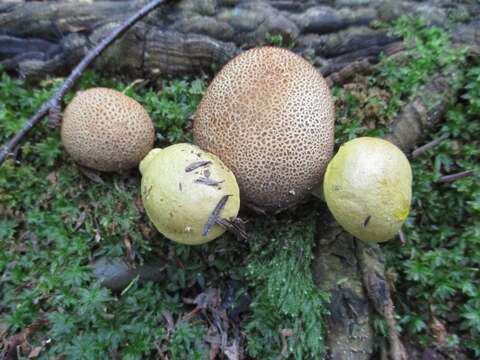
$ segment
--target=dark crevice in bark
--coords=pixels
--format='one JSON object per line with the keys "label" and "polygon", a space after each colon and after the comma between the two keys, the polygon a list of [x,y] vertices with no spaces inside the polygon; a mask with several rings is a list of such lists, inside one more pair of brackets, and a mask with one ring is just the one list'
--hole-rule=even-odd
{"label": "dark crevice in bark", "polygon": [[[395,328],[394,309],[385,275],[384,262],[380,247],[376,244],[367,244],[355,239],[341,229],[325,208],[318,226],[318,244],[313,272],[320,288],[332,294],[330,306],[331,317],[328,322],[328,339],[329,355],[331,359],[342,359],[346,358],[367,359],[376,351],[382,352],[391,359],[398,360],[406,359],[405,351]],[[411,99],[390,125],[386,138],[396,144],[408,155],[413,148],[420,143],[425,135],[439,124],[449,103],[457,97],[461,82],[461,70],[453,67],[435,76],[417,91],[419,95]],[[375,349],[373,344],[377,343],[372,328],[373,311],[385,318],[388,331],[387,344]],[[352,294],[369,304],[368,312],[355,314],[348,309],[356,302]],[[352,328],[357,329],[365,338],[359,345],[362,352],[353,352],[357,340],[352,333]],[[343,314],[343,320],[339,321],[336,314]],[[353,263],[356,270],[349,270]]]}
{"label": "dark crevice in bark", "polygon": [[143,36],[144,36],[142,40],[143,44],[142,48],[142,52],[143,56],[142,57],[141,64],[142,78],[146,78],[145,65],[145,61],[147,50],[147,39],[152,28],[146,28],[144,33]]}

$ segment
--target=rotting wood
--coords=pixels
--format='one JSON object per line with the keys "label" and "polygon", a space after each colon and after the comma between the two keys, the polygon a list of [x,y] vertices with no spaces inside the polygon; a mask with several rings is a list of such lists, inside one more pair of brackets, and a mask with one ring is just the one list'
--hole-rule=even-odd
{"label": "rotting wood", "polygon": [[209,216],[207,221],[203,229],[202,236],[207,236],[207,235],[210,230],[215,224],[219,218],[219,216],[225,205],[228,199],[231,195],[224,195],[218,202],[216,206],[214,208]]}
{"label": "rotting wood", "polygon": [[357,75],[368,75],[373,71],[373,67],[368,60],[365,59],[353,62],[328,76],[326,79],[328,86],[331,87],[334,85],[343,85],[349,81]]}
{"label": "rotting wood", "polygon": [[368,360],[372,357],[374,349],[374,335],[370,320],[372,311],[372,307],[365,293],[360,263],[356,255],[356,241],[354,237],[344,231],[337,223],[324,204],[321,210],[317,226],[317,245],[315,251],[315,258],[312,270],[316,284],[323,291],[331,295],[328,309],[330,314],[327,318],[327,337],[326,342],[327,350],[326,359],[345,359]]}
{"label": "rotting wood", "polygon": [[[132,77],[153,78],[212,72],[212,65],[221,66],[243,49],[266,43],[270,35],[281,35],[284,42],[300,43],[291,49],[305,56],[302,40],[308,33],[320,38],[315,44],[314,57],[325,58],[325,63],[345,64],[361,59],[367,52],[372,59],[385,52],[394,39],[383,30],[369,28],[370,21],[377,18],[377,11],[371,3],[357,9],[337,8],[333,5],[320,5],[315,1],[297,6],[297,12],[292,12],[290,7],[280,6],[277,0],[239,1],[206,0],[199,3],[194,0],[184,0],[166,6],[164,11],[157,12],[139,23],[95,62],[94,66],[106,73],[124,73]],[[141,0],[128,1],[94,1],[76,4],[69,2],[62,3],[40,2],[12,3],[8,6],[0,7],[0,63],[6,70],[16,72],[30,79],[37,79],[49,75],[62,75],[84,56],[93,43],[106,36],[125,14],[132,11],[143,2]],[[32,23],[26,28],[24,23]]]}
{"label": "rotting wood", "polygon": [[436,75],[427,83],[418,90],[418,95],[413,98],[396,117],[390,126],[386,139],[394,143],[407,154],[422,140],[423,136],[437,124],[439,123],[449,103],[456,95],[460,86],[460,70],[455,67],[451,67],[444,72]]}
{"label": "rotting wood", "polygon": [[394,307],[391,296],[388,282],[385,277],[385,269],[383,255],[378,244],[372,244],[356,240],[356,246],[358,247],[357,252],[363,279],[363,283],[368,297],[376,312],[383,317],[386,321],[391,360],[407,360],[407,356],[399,335],[396,329],[396,325]]}

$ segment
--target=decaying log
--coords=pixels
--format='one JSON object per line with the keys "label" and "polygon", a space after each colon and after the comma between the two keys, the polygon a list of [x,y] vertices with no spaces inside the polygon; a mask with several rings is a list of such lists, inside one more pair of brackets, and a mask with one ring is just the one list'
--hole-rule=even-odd
{"label": "decaying log", "polygon": [[[372,62],[377,60],[379,54],[394,50],[396,39],[388,35],[385,30],[372,27],[372,20],[391,20],[403,14],[408,13],[425,16],[432,24],[447,25],[447,12],[455,8],[457,12],[473,18],[480,13],[480,6],[467,1],[457,1],[455,5],[441,2],[377,0],[335,0],[330,1],[314,0],[302,2],[291,0],[180,0],[172,3],[139,23],[100,60],[94,66],[103,72],[122,73],[134,78],[154,79],[160,77],[212,72],[212,66],[218,68],[243,49],[268,43],[270,35],[281,35],[285,43],[293,43],[293,50],[308,58],[327,75],[353,62],[366,59]],[[102,38],[123,19],[124,14],[132,12],[143,4],[145,0],[90,1],[86,2],[62,1],[58,2],[46,1],[38,2],[6,0],[0,4],[0,64],[6,69],[33,80],[50,75],[64,75]],[[479,44],[478,27],[466,25],[457,31],[459,38]]]}
{"label": "decaying log", "polygon": [[[95,63],[95,67],[103,72],[128,74],[128,77],[154,79],[158,77],[198,74],[202,72],[212,73],[212,67],[218,68],[245,48],[266,44],[270,35],[281,35],[285,43],[299,43],[292,50],[306,56],[312,55],[313,61],[325,66],[356,61],[368,56],[373,62],[394,40],[384,31],[368,27],[377,17],[375,2],[350,9],[346,7],[327,6],[321,1],[311,1],[300,4],[292,1],[264,0],[181,0],[173,3],[139,23]],[[0,64],[6,69],[33,80],[50,75],[65,75],[99,39],[103,38],[128,13],[139,7],[144,1],[140,0],[122,1],[62,2],[15,2],[0,4]],[[310,35],[319,38],[305,47],[305,41]]]}
{"label": "decaying log", "polygon": [[367,59],[362,60],[353,62],[346,66],[342,67],[337,71],[326,77],[327,84],[331,87],[334,85],[341,85],[346,83],[351,80],[354,76],[359,75],[367,75],[373,72],[373,67]]}
{"label": "decaying log", "polygon": [[355,239],[341,228],[325,207],[321,214],[318,224],[317,232],[318,236],[313,272],[314,278],[319,288],[330,294],[330,298],[327,336],[328,358],[334,360],[350,359],[367,360],[371,358],[374,350],[374,335],[371,320],[372,307],[365,293],[362,276],[362,272],[356,252],[357,243]]}
{"label": "decaying log", "polygon": [[[476,56],[480,56],[480,20],[478,20],[478,16],[480,16],[480,9],[479,12],[477,15],[477,19],[467,24],[462,24],[457,27],[453,32],[451,36],[451,40],[456,44],[466,46],[469,48],[470,52]],[[477,6],[480,8],[480,4]]]}
{"label": "decaying log", "polygon": [[383,255],[378,244],[371,244],[360,241],[356,241],[356,250],[362,274],[364,287],[371,304],[375,311],[385,319],[387,325],[388,339],[390,347],[390,358],[393,360],[407,360],[407,356],[404,348],[396,328],[395,314],[393,302],[391,296],[388,282],[385,277],[385,269]]}

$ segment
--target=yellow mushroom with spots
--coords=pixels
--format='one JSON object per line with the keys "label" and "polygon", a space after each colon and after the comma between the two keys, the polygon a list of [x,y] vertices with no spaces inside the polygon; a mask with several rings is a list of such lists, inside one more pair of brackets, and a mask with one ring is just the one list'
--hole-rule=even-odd
{"label": "yellow mushroom with spots", "polygon": [[218,214],[219,219],[232,219],[237,216],[240,206],[239,188],[234,175],[223,163],[218,157],[191,144],[175,144],[162,149],[154,149],[140,162],[140,171],[142,175],[141,192],[143,203],[148,216],[159,232],[169,239],[175,242],[192,245],[199,245],[210,241],[222,235],[225,230],[217,224],[212,224],[211,228],[206,227],[213,212],[221,201],[225,201]]}
{"label": "yellow mushroom with spots", "polygon": [[361,240],[381,242],[389,240],[397,234],[409,213],[412,195],[412,173],[409,161],[401,150],[393,144],[383,139],[367,137],[361,137],[343,144],[328,166],[324,178],[323,188],[325,200],[331,212],[342,227],[350,233]]}

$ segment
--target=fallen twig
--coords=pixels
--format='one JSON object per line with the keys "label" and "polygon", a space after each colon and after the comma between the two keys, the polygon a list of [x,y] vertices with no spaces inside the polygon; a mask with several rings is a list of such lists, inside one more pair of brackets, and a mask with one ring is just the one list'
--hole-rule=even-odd
{"label": "fallen twig", "polygon": [[366,75],[372,72],[374,67],[367,59],[361,59],[363,60],[358,60],[346,65],[337,71],[329,75],[326,79],[328,86],[331,87],[334,85],[342,85],[346,83],[352,79],[356,75]]}
{"label": "fallen twig", "polygon": [[448,138],[448,134],[445,134],[440,137],[424,145],[419,147],[412,152],[411,156],[412,160],[419,156],[431,149],[442,142]]}
{"label": "fallen twig", "polygon": [[449,175],[442,176],[438,181],[438,182],[443,183],[447,183],[455,181],[462,178],[470,176],[473,174],[473,170],[468,170],[466,171],[465,171]]}
{"label": "fallen twig", "polygon": [[139,20],[145,16],[161,4],[170,0],[152,0],[137,12],[128,18],[116,28],[104,39],[100,43],[87,53],[80,63],[72,70],[70,74],[65,80],[59,89],[49,101],[43,104],[36,114],[35,114],[28,120],[20,131],[5,144],[0,148],[0,166],[13,150],[31,130],[36,125],[51,111],[59,108],[62,100],[65,95],[80,77],[85,69],[110,45],[130,28]]}
{"label": "fallen twig", "polygon": [[194,182],[210,186],[217,186],[224,182],[224,180],[218,180],[210,179],[206,177],[201,177],[194,180],[196,181]]}
{"label": "fallen twig", "polygon": [[220,218],[216,220],[216,224],[220,226],[227,231],[228,231],[234,234],[240,238],[244,240],[248,240],[248,234],[246,233],[245,226],[244,222],[239,218],[237,217],[238,218],[228,219],[220,219]]}
{"label": "fallen twig", "polygon": [[217,221],[219,217],[219,215],[221,211],[224,207],[228,199],[231,195],[224,195],[219,201],[213,210],[208,219],[207,222],[204,227],[203,231],[202,236],[206,236],[207,235],[209,231]]}
{"label": "fallen twig", "polygon": [[197,168],[205,166],[211,164],[211,161],[207,160],[199,160],[201,161],[197,161],[190,164],[185,168],[185,172],[190,172],[197,169]]}

